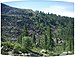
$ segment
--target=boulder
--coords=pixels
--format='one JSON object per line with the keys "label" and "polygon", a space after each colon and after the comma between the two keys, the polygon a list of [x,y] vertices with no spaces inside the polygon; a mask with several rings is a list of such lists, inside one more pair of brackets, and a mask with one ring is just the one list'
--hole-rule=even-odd
{"label": "boulder", "polygon": [[47,53],[49,51],[44,49],[43,49],[39,52],[43,53]]}

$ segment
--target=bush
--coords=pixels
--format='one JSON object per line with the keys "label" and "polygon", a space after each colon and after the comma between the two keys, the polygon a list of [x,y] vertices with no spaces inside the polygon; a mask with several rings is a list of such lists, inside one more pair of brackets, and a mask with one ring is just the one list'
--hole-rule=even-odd
{"label": "bush", "polygon": [[49,56],[53,56],[54,54],[54,52],[49,52]]}
{"label": "bush", "polygon": [[8,41],[9,42],[1,42],[1,46],[6,46],[7,48],[11,48],[11,50],[14,46],[14,44]]}
{"label": "bush", "polygon": [[30,37],[23,37],[22,40],[22,47],[24,47],[26,49],[31,49],[32,48],[32,44],[31,39]]}
{"label": "bush", "polygon": [[21,45],[19,43],[15,43],[14,48],[14,49],[19,50],[21,50]]}
{"label": "bush", "polygon": [[29,50],[24,48],[25,47],[21,47],[21,50],[19,50],[23,53],[28,53]]}

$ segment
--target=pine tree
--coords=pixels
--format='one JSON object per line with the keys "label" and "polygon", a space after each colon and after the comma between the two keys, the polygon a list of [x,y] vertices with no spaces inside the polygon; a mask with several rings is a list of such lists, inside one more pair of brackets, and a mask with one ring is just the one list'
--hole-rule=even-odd
{"label": "pine tree", "polygon": [[65,51],[66,46],[66,42],[64,42],[63,45],[63,50]]}
{"label": "pine tree", "polygon": [[47,36],[45,33],[45,41],[44,39],[45,43],[45,49],[47,49],[47,45],[48,43],[47,40],[48,42]]}
{"label": "pine tree", "polygon": [[27,25],[25,23],[23,34],[22,32],[18,39],[18,43],[22,44],[20,43],[22,43],[22,39],[24,36],[28,36],[28,34]]}
{"label": "pine tree", "polygon": [[25,23],[24,30],[23,36],[28,36],[28,32],[27,25]]}
{"label": "pine tree", "polygon": [[34,32],[32,36],[33,40],[33,44],[34,42],[36,45],[36,41],[35,34]]}
{"label": "pine tree", "polygon": [[40,39],[39,37],[38,43],[38,47],[40,47]]}
{"label": "pine tree", "polygon": [[17,42],[21,44],[22,42],[23,35],[22,33],[19,37]]}
{"label": "pine tree", "polygon": [[48,27],[48,33],[49,41],[48,46],[50,50],[53,50],[53,47],[55,46],[54,43],[55,45],[53,38],[52,40],[51,29],[52,28]]}
{"label": "pine tree", "polygon": [[70,41],[70,47],[69,45],[70,49],[70,52],[72,50],[71,45],[72,47],[71,43],[71,39]]}

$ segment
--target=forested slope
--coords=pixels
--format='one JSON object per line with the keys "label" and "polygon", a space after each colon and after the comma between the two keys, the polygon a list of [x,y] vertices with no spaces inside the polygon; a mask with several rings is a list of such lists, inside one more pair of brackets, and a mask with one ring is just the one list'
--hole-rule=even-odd
{"label": "forested slope", "polygon": [[[65,51],[66,47],[65,49],[65,43],[68,43],[66,44],[68,48],[69,51],[69,48],[71,49],[70,50],[73,51],[74,37],[74,18],[70,17],[62,16],[54,14],[50,13],[52,14],[41,12],[43,11],[34,11],[30,9],[22,9],[11,7],[7,5],[3,4],[1,4],[1,40],[4,41],[9,41],[7,40],[12,41],[18,41],[20,44],[22,40],[21,38],[24,36],[22,35],[27,36],[28,36],[32,38],[34,40],[32,40],[34,43],[35,45],[35,42],[38,43],[39,46],[37,47],[48,49],[54,50],[51,48],[57,47],[55,48],[59,48],[56,46],[60,45],[61,46],[63,45]],[[49,47],[49,45],[51,45],[50,49]],[[48,46],[46,46],[47,44]],[[70,46],[72,47],[70,47],[69,46]]]}

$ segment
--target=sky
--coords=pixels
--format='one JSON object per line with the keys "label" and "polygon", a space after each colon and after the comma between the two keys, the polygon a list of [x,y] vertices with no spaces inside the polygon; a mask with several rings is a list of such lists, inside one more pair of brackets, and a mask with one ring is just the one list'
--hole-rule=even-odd
{"label": "sky", "polygon": [[[13,1],[37,1],[35,0],[0,0],[0,2],[4,2]],[[74,2],[74,0],[36,0],[39,1],[65,1],[70,2]]]}
{"label": "sky", "polygon": [[[62,0],[61,1],[53,0],[37,0],[39,1],[31,0],[18,0],[20,1],[15,0],[15,3],[14,1],[12,2],[3,2],[3,3],[13,7],[24,9],[31,9],[35,11],[36,10],[42,11],[46,13],[49,13],[47,12],[51,13],[63,16],[74,17],[74,5],[73,0],[64,0],[66,1]],[[67,1],[69,2],[64,2]]]}

